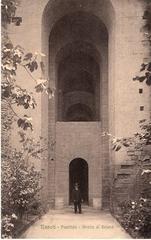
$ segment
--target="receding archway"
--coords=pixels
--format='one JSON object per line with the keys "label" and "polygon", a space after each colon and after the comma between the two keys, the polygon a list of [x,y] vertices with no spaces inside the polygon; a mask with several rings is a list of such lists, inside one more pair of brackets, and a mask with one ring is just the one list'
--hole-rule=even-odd
{"label": "receding archway", "polygon": [[91,109],[87,106],[83,104],[77,103],[79,104],[72,105],[68,110],[66,114],[65,119],[67,121],[93,121],[94,117]]}
{"label": "receding archway", "polygon": [[72,160],[69,165],[69,202],[71,205],[72,201],[72,191],[75,183],[77,182],[79,185],[80,191],[81,189],[82,198],[85,204],[88,204],[88,166],[87,162],[83,159],[79,158],[75,158],[77,159]]}
{"label": "receding archway", "polygon": [[[46,162],[42,161],[42,166],[46,171],[46,176],[51,176],[46,183],[46,189],[49,185],[48,197],[50,202],[58,197],[62,196],[66,205],[68,202],[68,174],[65,175],[65,170],[64,166],[67,160],[73,155],[85,156],[91,166],[92,161],[94,168],[89,170],[90,174],[98,168],[100,172],[94,180],[90,175],[89,190],[89,202],[90,204],[97,191],[98,197],[103,196],[101,199],[106,203],[109,198],[109,193],[108,189],[109,183],[109,156],[108,141],[101,138],[100,145],[94,144],[94,148],[90,148],[94,143],[93,136],[109,129],[109,103],[113,104],[110,99],[114,99],[114,91],[109,97],[108,90],[112,89],[114,77],[114,57],[115,33],[114,29],[115,23],[115,18],[114,9],[112,5],[112,0],[54,0],[47,0],[48,3],[45,8],[42,19],[42,52],[46,55],[43,59],[45,65],[44,74],[45,78],[49,79],[49,86],[55,89],[55,97],[50,100],[43,94],[42,99],[42,133],[44,137],[48,138],[50,143],[54,139],[56,144],[52,151],[48,146],[49,152],[47,154],[57,160],[47,168]],[[80,121],[87,118],[87,122],[71,122],[65,123],[64,116],[68,115],[70,120],[75,119],[77,112],[80,113]],[[63,149],[64,138],[62,141],[62,136],[66,136],[66,132],[69,132],[69,137],[65,143],[67,147]],[[82,145],[91,143],[86,139],[91,139],[92,143],[87,149],[87,156]],[[59,187],[63,184],[61,174],[65,177],[64,187]],[[90,137],[85,138],[86,132],[91,132]],[[92,152],[95,158],[88,159]],[[77,139],[80,146],[79,150],[76,143]],[[93,133],[95,127],[99,130]],[[82,137],[79,142],[78,134]],[[91,116],[95,116],[92,123]],[[98,165],[105,166],[104,168],[98,167]],[[94,140],[100,138],[96,136]],[[105,168],[105,172],[101,170]]]}
{"label": "receding archway", "polygon": [[[93,109],[94,114],[93,118],[90,118],[90,121],[100,121],[102,116],[101,110],[102,94],[100,90],[102,86],[103,79],[107,85],[107,74],[108,32],[104,23],[95,15],[82,10],[76,12],[67,14],[58,20],[54,25],[51,31],[49,39],[50,55],[50,74],[55,73],[56,95],[55,101],[56,115],[56,121],[66,121],[64,114],[69,107],[71,93],[72,95],[72,105],[79,104],[86,104],[89,108]],[[55,62],[54,69],[52,69],[53,65],[52,63],[53,55]],[[83,121],[85,121],[84,117]]]}

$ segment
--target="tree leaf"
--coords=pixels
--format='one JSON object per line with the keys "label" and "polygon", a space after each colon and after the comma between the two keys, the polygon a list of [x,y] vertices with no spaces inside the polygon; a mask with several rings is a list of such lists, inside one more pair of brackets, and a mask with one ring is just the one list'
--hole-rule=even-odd
{"label": "tree leaf", "polygon": [[146,84],[149,86],[151,86],[151,75],[147,77]]}
{"label": "tree leaf", "polygon": [[140,71],[144,71],[146,68],[147,64],[143,63],[142,62]]}
{"label": "tree leaf", "polygon": [[123,142],[123,146],[128,147],[131,145],[127,142]]}
{"label": "tree leaf", "polygon": [[148,71],[151,71],[151,62],[149,62],[147,68]]}
{"label": "tree leaf", "polygon": [[47,83],[47,79],[40,78],[36,80],[38,85],[39,84],[45,83],[46,84]]}
{"label": "tree leaf", "polygon": [[42,83],[38,84],[35,86],[35,88],[37,93],[42,92],[43,92],[44,88]]}
{"label": "tree leaf", "polygon": [[43,74],[45,73],[45,66],[43,62],[44,61],[40,61],[40,67]]}
{"label": "tree leaf", "polygon": [[115,149],[115,151],[119,151],[121,149],[121,145],[117,145]]}
{"label": "tree leaf", "polygon": [[22,60],[26,61],[31,60],[33,56],[33,54],[31,53],[27,53],[24,57],[24,59]]}
{"label": "tree leaf", "polygon": [[146,79],[146,76],[141,76],[139,77],[138,75],[138,79],[141,83],[142,82]]}

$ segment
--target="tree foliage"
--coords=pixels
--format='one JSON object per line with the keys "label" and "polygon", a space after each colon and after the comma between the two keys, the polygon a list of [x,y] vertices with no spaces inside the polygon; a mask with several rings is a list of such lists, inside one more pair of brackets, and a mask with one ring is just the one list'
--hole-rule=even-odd
{"label": "tree foliage", "polygon": [[[32,124],[29,116],[19,116],[14,110],[14,106],[23,107],[24,109],[35,108],[37,104],[36,103],[34,96],[35,93],[46,93],[50,100],[54,95],[54,89],[52,90],[48,85],[48,79],[44,79],[41,75],[38,79],[34,77],[34,73],[38,68],[41,70],[41,74],[44,75],[44,64],[41,59],[46,56],[42,53],[38,52],[33,53],[31,52],[26,52],[26,50],[19,45],[14,46],[7,34],[7,24],[11,24],[14,23],[18,25],[18,21],[20,21],[20,17],[16,17],[16,11],[18,6],[20,2],[19,0],[2,0],[1,5],[2,18],[2,22],[6,31],[2,31],[2,39],[1,68],[2,78],[1,89],[2,101],[7,101],[7,104],[10,108],[13,115],[18,118],[18,126],[25,130],[29,128],[32,129]],[[27,73],[29,77],[29,81],[33,80],[35,85],[35,92],[29,92],[18,84],[16,78],[17,70],[21,68],[24,69]]]}
{"label": "tree foliage", "polygon": [[[23,130],[19,132],[20,137],[20,141],[21,145],[20,150],[14,149],[10,146],[2,155],[2,177],[1,175],[2,190],[1,194],[2,198],[2,237],[6,238],[14,236],[17,226],[18,221],[22,220],[22,217],[26,211],[31,211],[32,207],[40,204],[39,192],[41,188],[40,184],[41,174],[35,168],[33,164],[29,164],[32,158],[34,162],[38,157],[40,160],[41,153],[45,151],[45,140],[40,138],[37,142],[35,139],[27,136]],[[41,146],[43,140],[43,147]]]}
{"label": "tree foliage", "polygon": [[12,22],[12,19],[15,15],[19,1],[15,0],[2,0],[1,5],[2,21],[2,23],[7,23],[7,24]]}
{"label": "tree foliage", "polygon": [[[145,39],[149,44],[149,53],[151,53],[151,0],[144,0],[145,3],[146,1],[146,10],[144,12],[143,19],[145,20],[145,24],[144,24],[143,28]],[[140,82],[147,82],[145,83],[149,86],[151,86],[151,58],[149,58],[147,62],[143,62],[141,65],[139,74],[132,79],[134,80],[138,80]]]}
{"label": "tree foliage", "polygon": [[[126,147],[127,151],[129,150],[136,154],[134,169],[136,170],[133,177],[133,187],[137,187],[138,191],[134,199],[127,200],[119,204],[121,211],[120,217],[118,218],[123,227],[130,233],[133,238],[151,238],[151,119],[142,119],[140,122],[140,131],[133,136],[128,138],[119,138],[107,133],[104,134],[110,136],[112,147],[114,151],[119,151],[122,147]],[[144,13],[143,19],[145,20],[145,24],[143,28],[145,37],[145,41],[147,41],[149,46],[148,51],[148,61],[142,63],[138,75],[133,78],[133,80],[145,83],[149,88],[151,85],[151,32],[151,0],[143,0],[146,4],[146,9]],[[142,153],[138,158],[137,152]],[[135,175],[135,182],[134,180]]]}
{"label": "tree foliage", "polygon": [[140,132],[135,133],[132,137],[122,138],[124,137],[116,137],[110,134],[105,132],[103,135],[104,137],[105,135],[109,136],[112,144],[112,149],[115,151],[119,151],[122,147],[126,147],[128,149],[130,147],[134,148],[135,149],[142,149],[147,145],[151,145],[151,121],[144,119],[142,120],[140,120]]}
{"label": "tree foliage", "polygon": [[140,199],[136,201],[131,201],[133,200],[126,201],[121,204],[122,214],[123,217],[121,221],[123,227],[135,238],[141,238],[139,237],[146,238],[150,238],[151,236],[151,231],[150,233],[151,225],[151,199],[140,198]]}
{"label": "tree foliage", "polygon": [[54,96],[54,91],[51,90],[47,85],[48,85],[48,81],[47,80],[42,78],[37,79],[36,80],[32,74],[32,73],[37,70],[39,66],[43,66],[42,61],[39,60],[39,58],[44,55],[41,53],[26,53],[24,49],[20,46],[18,45],[14,47],[10,40],[8,39],[4,41],[2,48],[2,82],[1,86],[2,90],[2,101],[7,101],[9,104],[10,109],[11,109],[13,114],[18,117],[18,126],[24,129],[25,130],[28,128],[32,129],[32,124],[29,119],[30,119],[27,115],[22,118],[14,111],[14,105],[22,107],[26,109],[30,108],[33,109],[37,106],[33,93],[28,91],[17,84],[16,77],[17,71],[20,67],[24,69],[25,69],[29,76],[35,83],[35,92],[39,93],[45,92],[49,97],[50,98]]}
{"label": "tree foliage", "polygon": [[[17,228],[17,224],[20,220],[27,209],[30,210],[33,204],[34,204],[38,201],[38,194],[40,190],[40,181],[41,175],[30,162],[35,160],[41,157],[41,153],[45,150],[42,146],[42,139],[35,140],[32,136],[29,137],[26,130],[33,130],[32,120],[31,116],[28,116],[25,111],[22,117],[16,109],[20,107],[26,111],[26,109],[34,109],[37,105],[34,97],[35,93],[46,93],[50,99],[55,93],[48,86],[48,80],[41,77],[37,78],[33,77],[35,72],[39,67],[44,75],[44,65],[41,59],[45,55],[37,52],[33,53],[27,51],[19,45],[14,46],[7,34],[7,24],[15,24],[19,26],[21,22],[21,17],[16,16],[16,11],[20,0],[1,0],[2,23],[3,28],[2,31],[2,38],[1,69],[2,77],[1,88],[2,110],[2,165],[1,163],[2,174],[2,238],[9,238],[14,237],[14,233]],[[27,91],[26,87],[27,83],[26,83],[25,88],[19,85],[17,79],[21,78],[21,75],[17,76],[20,68],[27,72],[30,81],[33,80],[35,87],[35,92]],[[18,143],[18,149],[14,149],[9,142],[9,134],[11,130],[11,126],[14,121],[16,121],[19,128],[20,143]],[[20,80],[24,83],[24,79]]]}

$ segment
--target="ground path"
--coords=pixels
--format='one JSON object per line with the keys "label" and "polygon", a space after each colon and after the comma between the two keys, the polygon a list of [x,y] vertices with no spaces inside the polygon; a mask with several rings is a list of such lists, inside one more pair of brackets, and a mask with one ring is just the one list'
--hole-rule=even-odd
{"label": "ground path", "polygon": [[29,228],[21,237],[22,238],[60,238],[116,238],[114,239],[121,238],[131,238],[124,230],[117,221],[113,218],[109,212],[105,211],[98,211],[93,209],[89,207],[83,207],[83,214],[74,214],[72,206],[70,208],[62,210],[51,210]]}

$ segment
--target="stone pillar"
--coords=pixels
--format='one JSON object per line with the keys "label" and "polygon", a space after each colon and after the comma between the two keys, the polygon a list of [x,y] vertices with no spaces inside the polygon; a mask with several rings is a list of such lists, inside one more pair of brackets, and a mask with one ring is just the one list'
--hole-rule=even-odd
{"label": "stone pillar", "polygon": [[100,198],[93,198],[92,201],[92,205],[94,209],[101,209],[102,207],[102,199]]}

